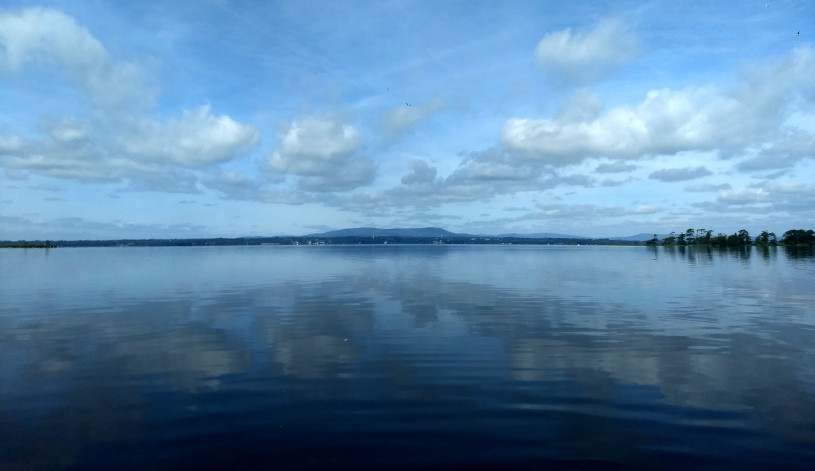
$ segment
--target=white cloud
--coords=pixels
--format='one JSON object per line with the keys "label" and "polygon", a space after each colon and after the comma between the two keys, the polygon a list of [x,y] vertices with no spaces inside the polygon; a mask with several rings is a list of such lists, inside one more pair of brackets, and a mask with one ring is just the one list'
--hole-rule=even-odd
{"label": "white cloud", "polygon": [[528,155],[554,165],[567,165],[591,157],[608,157],[620,159],[634,159],[657,154],[673,154],[682,150],[711,147],[715,142],[715,127],[707,117],[713,114],[721,114],[720,109],[729,107],[726,101],[716,100],[712,91],[701,89],[688,89],[678,92],[667,90],[650,91],[643,102],[635,107],[618,107],[595,119],[577,122],[545,119],[529,119],[515,118],[508,120],[501,130],[501,140],[509,147],[525,151]]}
{"label": "white cloud", "polygon": [[736,190],[726,190],[721,192],[718,197],[718,201],[729,204],[741,205],[758,203],[768,201],[770,200],[770,193],[763,189],[740,189]]}
{"label": "white cloud", "polygon": [[701,209],[718,218],[727,213],[740,215],[753,221],[754,227],[759,224],[765,227],[778,227],[782,224],[791,227],[808,224],[815,216],[815,185],[794,180],[783,180],[777,181],[765,180],[752,183],[746,187],[732,189],[729,185],[717,194],[716,200],[692,203],[691,206]]}
{"label": "white cloud", "polygon": [[[136,63],[112,59],[100,41],[68,15],[59,11],[41,8],[29,8],[16,11],[0,11],[0,77],[11,75],[49,80],[62,77],[65,83],[88,99],[89,110],[79,109],[76,113],[86,119],[69,116],[40,118],[39,134],[28,132],[25,138],[9,134],[0,136],[0,166],[58,178],[82,181],[102,181],[129,180],[128,188],[176,192],[196,192],[194,176],[175,167],[202,168],[238,157],[255,147],[259,141],[259,133],[253,126],[237,122],[228,116],[213,114],[209,105],[182,111],[181,115],[157,119],[151,116],[157,91],[147,85],[149,77]],[[53,96],[42,96],[40,103],[62,99],[57,85]]]}
{"label": "white cloud", "polygon": [[205,105],[193,110],[184,110],[181,117],[174,117],[162,122],[146,119],[135,122],[131,130],[131,134],[122,139],[119,144],[123,150],[133,157],[150,161],[170,162],[187,167],[202,167],[229,160],[237,155],[253,148],[259,142],[259,133],[253,126],[239,123],[224,115],[216,116],[212,114],[209,106]]}
{"label": "white cloud", "polygon": [[640,49],[639,39],[626,23],[617,18],[609,18],[599,21],[592,30],[584,33],[573,33],[571,29],[554,32],[547,35],[538,43],[536,50],[536,62],[555,82],[572,81],[580,83],[590,82],[599,79],[620,69],[636,57]]}
{"label": "white cloud", "polygon": [[98,123],[94,125],[69,118],[48,121],[42,125],[46,137],[39,140],[25,140],[17,138],[0,138],[0,166],[29,171],[53,177],[83,181],[118,180],[122,178],[154,180],[160,176],[172,173],[174,165],[190,168],[200,168],[229,160],[254,147],[260,138],[254,127],[236,122],[227,116],[215,116],[211,114],[208,105],[191,111],[185,111],[180,118],[171,118],[162,123],[146,118],[135,118],[126,122]]}
{"label": "white cloud", "polygon": [[[815,52],[809,47],[797,49],[775,61],[756,65],[735,87],[725,91],[712,87],[688,87],[678,91],[667,89],[649,91],[639,105],[616,107],[596,117],[582,120],[513,118],[508,120],[500,131],[501,141],[510,148],[524,151],[528,157],[553,165],[568,165],[592,157],[605,157],[629,160],[658,155],[672,155],[682,151],[699,150],[715,150],[726,156],[771,142],[784,147],[793,148],[789,141],[812,140],[811,132],[784,123],[784,116],[800,109],[807,110],[815,100]],[[792,159],[799,159],[812,154],[798,152]]]}
{"label": "white cloud", "polygon": [[268,157],[269,166],[278,171],[304,175],[320,176],[335,169],[339,165],[345,162],[349,156],[360,149],[364,143],[364,137],[361,132],[354,127],[326,117],[317,117],[309,116],[295,119],[281,128],[277,135],[281,145]]}
{"label": "white cloud", "polygon": [[373,161],[369,158],[355,155],[363,147],[365,140],[361,132],[353,126],[329,117],[304,116],[282,126],[277,136],[280,142],[278,148],[269,155],[266,160],[272,178],[278,178],[282,174],[289,173],[300,177],[299,184],[300,188],[307,191],[345,191],[371,183],[375,177],[376,169]]}
{"label": "white cloud", "polygon": [[706,176],[712,175],[712,172],[706,168],[701,166],[699,167],[694,167],[670,169],[664,169],[655,171],[650,174],[649,178],[658,180],[664,182],[672,182],[692,180]]}
{"label": "white cloud", "polygon": [[658,206],[644,205],[639,205],[634,208],[631,212],[634,214],[653,214],[659,212],[660,208]]}
{"label": "white cloud", "polygon": [[112,61],[104,47],[86,28],[77,24],[73,18],[59,11],[42,8],[30,8],[17,11],[0,11],[0,73],[16,73],[27,67],[37,68],[45,72],[55,69],[65,74],[75,86],[85,91],[94,106],[106,108],[120,106],[125,102],[137,103],[152,102],[155,94],[144,83],[138,67],[133,63]]}

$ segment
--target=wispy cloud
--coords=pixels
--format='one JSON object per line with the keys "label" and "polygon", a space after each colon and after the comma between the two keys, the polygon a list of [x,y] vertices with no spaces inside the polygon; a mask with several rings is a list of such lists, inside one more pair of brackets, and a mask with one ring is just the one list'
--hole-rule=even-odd
{"label": "wispy cloud", "polygon": [[548,33],[538,44],[535,52],[538,66],[542,68],[552,80],[559,83],[574,82],[583,83],[595,81],[618,70],[633,60],[640,52],[640,41],[632,28],[619,18],[605,18],[597,23],[592,29],[584,32],[574,32],[570,29]]}
{"label": "wispy cloud", "polygon": [[406,131],[420,121],[430,116],[443,110],[446,106],[445,100],[438,98],[424,104],[417,104],[405,103],[398,106],[387,113],[382,121],[382,125],[386,134],[393,136],[402,133]]}

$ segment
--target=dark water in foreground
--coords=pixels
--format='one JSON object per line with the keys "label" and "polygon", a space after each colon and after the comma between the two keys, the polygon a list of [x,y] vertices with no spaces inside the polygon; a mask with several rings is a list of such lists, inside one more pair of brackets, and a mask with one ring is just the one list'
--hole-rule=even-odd
{"label": "dark water in foreground", "polygon": [[422,246],[113,248],[0,251],[0,470],[73,469],[475,469],[813,469],[815,458],[815,263],[812,253],[756,249],[732,252],[610,247]]}

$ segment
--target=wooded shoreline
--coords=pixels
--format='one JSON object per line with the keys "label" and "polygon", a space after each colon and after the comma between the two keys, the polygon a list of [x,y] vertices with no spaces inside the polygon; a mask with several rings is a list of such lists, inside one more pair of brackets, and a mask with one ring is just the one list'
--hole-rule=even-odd
{"label": "wooded shoreline", "polygon": [[660,240],[656,233],[652,239],[647,241],[646,245],[679,246],[706,246],[733,247],[754,245],[759,246],[815,246],[815,230],[792,229],[785,232],[779,240],[774,232],[763,231],[753,240],[747,230],[742,229],[731,235],[726,235],[722,233],[712,236],[713,231],[706,229],[694,229],[690,228],[683,232],[678,233],[674,232]]}
{"label": "wooded shoreline", "polygon": [[772,232],[763,231],[754,239],[743,229],[729,235],[720,233],[713,237],[713,230],[701,229],[689,229],[684,232],[671,234],[661,239],[656,233],[650,241],[632,241],[603,238],[569,238],[478,236],[451,236],[431,237],[399,236],[395,235],[370,237],[352,236],[293,236],[225,238],[147,239],[73,240],[0,241],[0,248],[25,248],[94,247],[196,246],[275,245],[330,245],[441,244],[476,245],[569,245],[648,246],[733,247],[760,246],[815,247],[815,230],[794,229],[786,231],[780,239]]}

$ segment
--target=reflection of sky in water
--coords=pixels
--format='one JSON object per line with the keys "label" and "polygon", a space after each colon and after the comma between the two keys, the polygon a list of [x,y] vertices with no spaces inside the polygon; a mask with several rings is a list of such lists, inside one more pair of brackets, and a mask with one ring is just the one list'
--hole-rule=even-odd
{"label": "reflection of sky in water", "polygon": [[[794,457],[815,444],[815,294],[811,283],[815,270],[813,256],[776,249],[735,252],[659,248],[394,246],[390,247],[246,247],[81,249],[3,251],[0,258],[0,418],[5,426],[0,433],[0,464],[38,463],[54,469],[83,457],[89,444],[142,442],[160,426],[167,431],[152,438],[159,448],[183,435],[198,439],[249,430],[268,435],[274,427],[312,435],[318,430],[335,440],[391,433],[394,443],[423,443],[422,433],[461,431],[462,423],[500,449],[525,443],[512,430],[529,430],[559,453],[611,457],[656,453],[673,441],[704,448],[702,437],[717,437],[718,445],[772,447]],[[756,464],[775,464],[779,456],[768,451]],[[707,458],[725,452],[714,447]],[[330,421],[348,415],[349,423]]]}

